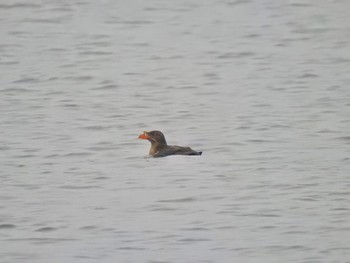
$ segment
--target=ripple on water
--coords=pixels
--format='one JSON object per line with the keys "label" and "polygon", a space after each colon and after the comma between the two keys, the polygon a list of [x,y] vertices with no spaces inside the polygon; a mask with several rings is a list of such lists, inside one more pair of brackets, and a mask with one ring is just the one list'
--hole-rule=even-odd
{"label": "ripple on water", "polygon": [[181,238],[183,239],[178,239],[179,242],[186,243],[191,243],[204,242],[211,241],[211,239],[201,238]]}
{"label": "ripple on water", "polygon": [[41,228],[34,230],[37,232],[51,232],[59,229],[60,228],[50,227],[41,227]]}
{"label": "ripple on water", "polygon": [[192,197],[188,197],[188,198],[170,199],[164,200],[160,200],[157,202],[164,203],[184,203],[197,201],[197,199]]}
{"label": "ripple on water", "polygon": [[341,141],[347,144],[349,144],[350,142],[350,136],[339,136],[341,137],[336,137],[333,139]]}
{"label": "ripple on water", "polygon": [[28,3],[15,3],[13,4],[0,4],[0,9],[24,9],[39,8],[42,6],[40,5]]}
{"label": "ripple on water", "polygon": [[86,185],[88,186],[84,185],[82,186],[74,185],[65,185],[58,187],[62,189],[78,190],[93,189],[97,189],[101,188],[100,186],[92,185]]}
{"label": "ripple on water", "polygon": [[180,230],[185,231],[195,231],[195,232],[199,231],[203,231],[208,232],[206,231],[211,231],[211,229],[202,227],[188,227],[186,228],[180,228]]}
{"label": "ripple on water", "polygon": [[119,88],[119,86],[115,84],[104,84],[106,85],[97,86],[99,87],[94,87],[93,90],[114,90]]}
{"label": "ripple on water", "polygon": [[123,246],[125,247],[120,247],[116,248],[116,250],[120,250],[133,251],[141,251],[146,250],[146,248],[134,246]]}
{"label": "ripple on water", "polygon": [[81,230],[95,230],[99,228],[95,225],[88,225],[86,226],[80,227]]}
{"label": "ripple on water", "polygon": [[155,206],[147,207],[146,210],[151,211],[176,211],[179,209],[175,208],[167,207],[163,206],[159,206],[153,205]]}
{"label": "ripple on water", "polygon": [[5,239],[5,241],[12,242],[21,242],[19,241],[28,242],[34,244],[54,244],[64,242],[76,241],[78,239],[72,238],[43,238],[35,237],[32,237],[28,238],[11,238]]}
{"label": "ripple on water", "polygon": [[84,157],[93,155],[93,153],[87,152],[72,152],[74,153],[69,153],[61,155],[64,157]]}
{"label": "ripple on water", "polygon": [[11,229],[16,228],[16,225],[12,224],[0,224],[0,229]]}

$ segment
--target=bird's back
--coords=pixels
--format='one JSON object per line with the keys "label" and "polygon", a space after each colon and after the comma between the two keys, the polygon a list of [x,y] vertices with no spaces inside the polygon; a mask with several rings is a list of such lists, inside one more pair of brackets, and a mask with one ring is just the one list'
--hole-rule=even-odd
{"label": "bird's back", "polygon": [[174,146],[166,145],[168,146],[164,148],[154,155],[154,157],[162,157],[170,155],[200,155],[203,153],[195,151],[189,147]]}

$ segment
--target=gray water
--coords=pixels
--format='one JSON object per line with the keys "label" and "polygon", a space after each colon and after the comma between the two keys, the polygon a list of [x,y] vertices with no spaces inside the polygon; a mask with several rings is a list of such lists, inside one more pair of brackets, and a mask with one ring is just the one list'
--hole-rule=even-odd
{"label": "gray water", "polygon": [[[3,0],[0,4],[0,180],[0,262],[177,262],[350,262],[350,51],[350,1],[257,0],[117,1],[109,0],[39,1]],[[163,130],[169,144],[188,146],[204,152],[202,156],[172,156],[164,158],[147,158],[149,142],[136,139],[142,130]]]}

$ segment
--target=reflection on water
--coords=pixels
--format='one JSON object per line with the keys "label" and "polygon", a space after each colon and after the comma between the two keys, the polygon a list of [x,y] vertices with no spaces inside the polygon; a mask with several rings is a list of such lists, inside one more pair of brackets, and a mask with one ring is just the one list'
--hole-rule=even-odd
{"label": "reflection on water", "polygon": [[[124,3],[106,0],[101,2],[79,1],[45,3],[38,1],[31,3],[5,1],[0,4],[1,98],[0,132],[1,186],[0,223],[2,258],[4,262],[212,262],[266,262],[347,262],[350,258],[349,210],[348,203],[350,192],[349,109],[350,105],[348,44],[349,6],[347,1],[300,2],[254,1],[140,1]],[[155,159],[146,157],[150,145],[137,140],[139,132],[152,129],[163,130],[169,144],[187,145],[204,152],[200,158],[177,156]]]}

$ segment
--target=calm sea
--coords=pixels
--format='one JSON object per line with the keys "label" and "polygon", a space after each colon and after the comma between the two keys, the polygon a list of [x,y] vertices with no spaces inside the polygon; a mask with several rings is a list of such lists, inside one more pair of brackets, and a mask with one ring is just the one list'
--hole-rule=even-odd
{"label": "calm sea", "polygon": [[[233,262],[282,263],[350,262],[350,1],[346,0],[202,0],[151,0],[147,1],[79,0],[45,1],[1,0],[0,8],[0,262],[67,263],[136,263],[229,263]],[[164,158],[146,158],[150,144],[136,138],[143,130],[163,130],[169,144],[188,146],[203,152],[203,156],[172,156]]]}

